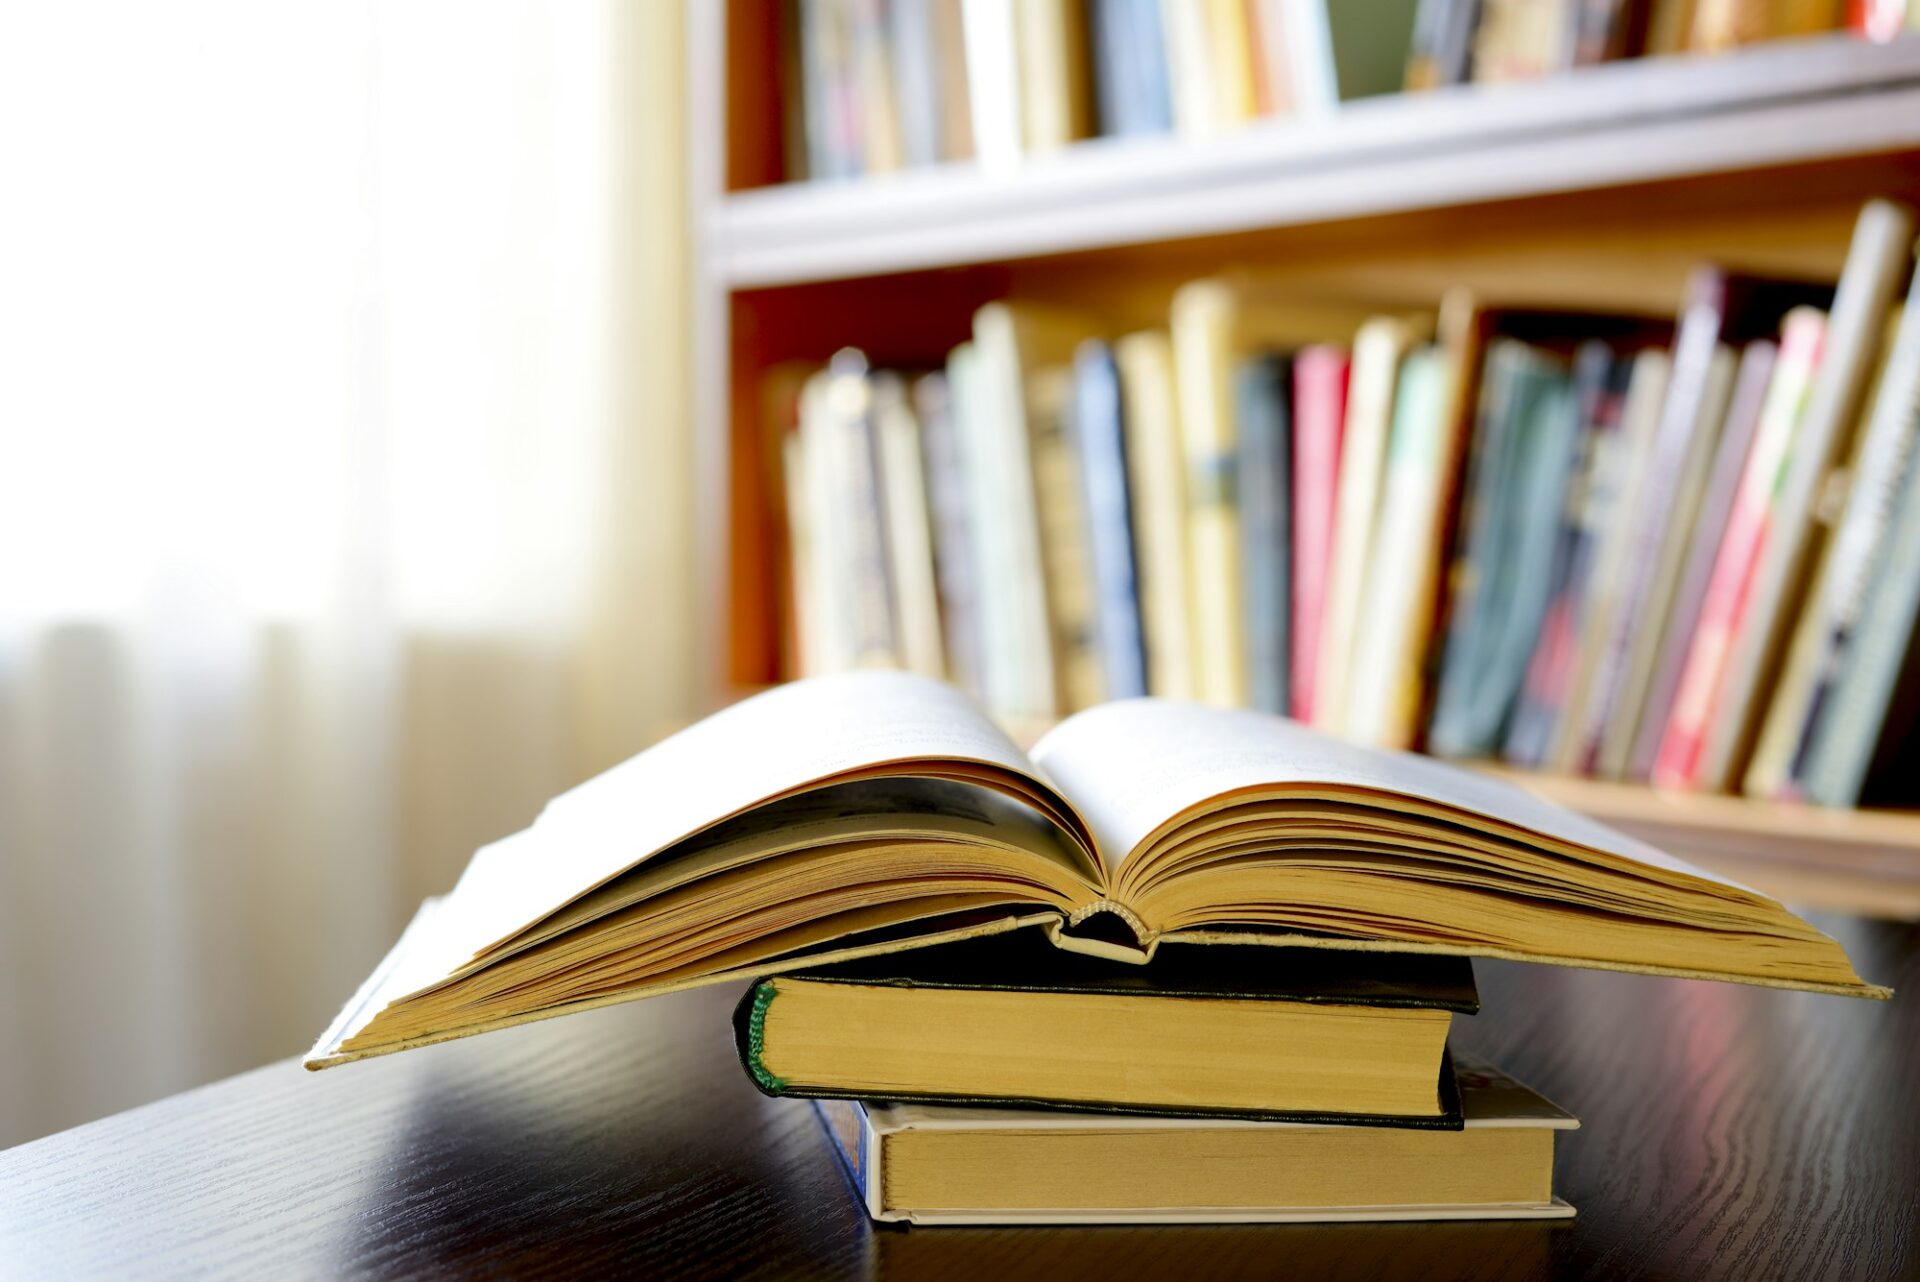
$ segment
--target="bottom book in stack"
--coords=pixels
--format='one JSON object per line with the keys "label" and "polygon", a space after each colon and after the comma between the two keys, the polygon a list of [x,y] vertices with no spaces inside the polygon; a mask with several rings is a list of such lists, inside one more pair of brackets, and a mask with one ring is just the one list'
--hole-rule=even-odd
{"label": "bottom book in stack", "polygon": [[1211,1118],[1128,1116],[1068,1111],[814,1100],[865,1208],[875,1220],[921,1224],[978,1224],[1376,1221],[1570,1217],[1575,1209],[1551,1193],[1555,1132],[1578,1127],[1576,1119],[1503,1073],[1459,1056],[1456,1062],[1464,1127],[1444,1130]]}

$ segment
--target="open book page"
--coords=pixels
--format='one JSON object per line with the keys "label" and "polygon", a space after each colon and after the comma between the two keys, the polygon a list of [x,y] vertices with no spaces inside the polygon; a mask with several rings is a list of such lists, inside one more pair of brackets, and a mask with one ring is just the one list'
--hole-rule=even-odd
{"label": "open book page", "polygon": [[770,800],[825,783],[894,774],[917,774],[987,784],[1020,796],[1074,830],[1081,825],[1010,739],[958,690],[936,681],[899,672],[867,670],[780,686],[728,708],[550,801],[532,827],[481,849],[437,914],[433,930],[408,960],[408,969],[427,980],[451,974],[475,957],[691,835]]}
{"label": "open book page", "polygon": [[1069,717],[1035,746],[1031,755],[1085,816],[1109,865],[1115,869],[1168,821],[1235,791],[1280,785],[1313,785],[1402,795],[1636,862],[1650,868],[1748,892],[1734,882],[1669,855],[1645,843],[1496,780],[1422,756],[1356,746],[1270,715],[1152,699],[1109,703]]}

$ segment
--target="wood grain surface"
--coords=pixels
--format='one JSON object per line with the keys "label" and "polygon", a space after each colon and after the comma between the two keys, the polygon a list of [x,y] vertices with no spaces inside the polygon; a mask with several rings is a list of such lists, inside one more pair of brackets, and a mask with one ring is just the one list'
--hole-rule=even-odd
{"label": "wood grain surface", "polygon": [[0,1278],[515,1276],[1069,1278],[1154,1277],[1872,1279],[1920,1277],[1920,927],[1828,917],[1865,976],[1907,990],[1885,1003],[1517,964],[1479,963],[1483,1012],[1456,1025],[1458,1044],[1489,1056],[1581,1116],[1585,1129],[1562,1138],[1556,1184],[1580,1215],[1559,1223],[1046,1229],[873,1228],[854,1202],[807,1104],[759,1097],[734,1062],[726,1020],[733,991],[698,990],[309,1075],[288,1061],[0,1154]]}

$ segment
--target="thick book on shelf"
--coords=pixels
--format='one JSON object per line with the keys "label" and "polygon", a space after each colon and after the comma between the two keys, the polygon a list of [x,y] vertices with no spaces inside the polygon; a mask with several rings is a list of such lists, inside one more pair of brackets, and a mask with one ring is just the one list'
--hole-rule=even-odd
{"label": "thick book on shelf", "polygon": [[1862,996],[1887,996],[1857,975],[1838,944],[1769,898],[1523,791],[1428,758],[1355,747],[1270,715],[1152,699],[1112,702],[1065,719],[1027,754],[956,688],[912,674],[877,669],[788,683],[726,709],[551,801],[530,828],[481,848],[451,894],[429,901],[308,1056],[313,1068],[676,989],[1034,925],[1062,948],[1147,963],[1165,943],[1245,943],[1488,956],[1721,979]]}
{"label": "thick book on shelf", "polygon": [[1453,1014],[1478,1010],[1470,962],[1463,958],[1231,946],[1167,949],[1148,967],[1060,951],[1035,932],[1013,933],[770,976],[751,987],[736,1010],[735,1029],[741,1060],[758,1088],[772,1095],[1045,1106],[1170,1115],[1223,1115],[1400,1126],[1459,1127],[1458,1100],[1444,1055]]}
{"label": "thick book on shelf", "polygon": [[1510,1077],[1482,1063],[1462,1061],[1458,1080],[1465,1126],[1453,1131],[1389,1129],[1306,1123],[1133,1117],[1053,1111],[817,1100],[816,1107],[857,1195],[875,1220],[931,1224],[1271,1222],[1561,1218],[1575,1213],[1551,1191],[1555,1133],[1579,1127],[1576,1119]]}

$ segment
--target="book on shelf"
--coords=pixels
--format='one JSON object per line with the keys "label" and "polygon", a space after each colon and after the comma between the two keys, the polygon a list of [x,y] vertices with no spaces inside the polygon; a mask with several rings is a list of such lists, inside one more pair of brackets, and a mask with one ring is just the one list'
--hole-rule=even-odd
{"label": "book on shelf", "polygon": [[1132,1117],[1088,1113],[823,1100],[815,1102],[830,1141],[872,1219],[923,1224],[1270,1222],[1563,1218],[1575,1211],[1551,1192],[1555,1133],[1579,1126],[1572,1116],[1489,1064],[1462,1059],[1457,1073],[1464,1126],[1459,1130],[1397,1130],[1310,1123]]}
{"label": "book on shelf", "polygon": [[1802,418],[1795,430],[1793,457],[1773,503],[1773,516],[1723,684],[1714,697],[1712,719],[1691,784],[1724,791],[1738,780],[1751,753],[1766,700],[1775,688],[1793,618],[1824,535],[1819,505],[1851,448],[1888,313],[1914,266],[1915,219],[1912,210],[1891,201],[1869,201],[1861,212],[1834,297],[1826,340]]}
{"label": "book on shelf", "polygon": [[1572,384],[1576,407],[1576,453],[1566,486],[1548,580],[1547,603],[1500,751],[1507,763],[1524,767],[1544,764],[1570,692],[1576,649],[1599,537],[1609,524],[1610,506],[1617,492],[1624,396],[1633,360],[1598,338],[1581,342],[1572,358]]}
{"label": "book on shelf", "polygon": [[1293,441],[1292,615],[1288,632],[1291,647],[1289,693],[1291,716],[1314,724],[1320,636],[1325,625],[1325,605],[1335,531],[1336,507],[1348,391],[1349,357],[1344,346],[1320,343],[1301,349],[1293,358]]}
{"label": "book on shelf", "polygon": [[1456,291],[1441,303],[1437,340],[1408,354],[1399,371],[1380,488],[1379,512],[1363,569],[1361,619],[1341,721],[1342,732],[1360,742],[1391,748],[1413,748],[1427,713],[1425,691],[1448,556],[1453,541],[1458,477],[1471,425],[1470,405],[1481,355],[1483,316],[1469,292]]}
{"label": "book on shelf", "polygon": [[[1912,624],[1878,623],[1871,617],[1878,596],[1896,610],[1910,589],[1899,567],[1913,541],[1911,476],[1920,468],[1920,289],[1917,272],[1897,328],[1889,343],[1867,421],[1851,468],[1844,514],[1827,545],[1816,586],[1801,617],[1788,666],[1795,680],[1776,695],[1756,758],[1744,784],[1748,792],[1763,795],[1814,795],[1830,804],[1856,800],[1865,782],[1863,770],[1891,710],[1902,705],[1893,687],[1901,654],[1909,647]],[[1878,713],[1853,706],[1859,689]],[[1841,757],[1853,764],[1836,770]]]}
{"label": "book on shelf", "polygon": [[1032,927],[1061,949],[1144,963],[1162,949],[1238,944],[1476,955],[1731,980],[1860,996],[1887,995],[1858,976],[1839,945],[1773,900],[1523,791],[1427,757],[1359,748],[1266,714],[1154,699],[1112,702],[1065,719],[1026,754],[958,689],[911,673],[877,669],[785,684],[734,705],[549,802],[530,828],[480,849],[451,893],[429,902],[307,1057],[314,1068],[675,989]]}
{"label": "book on shelf", "polygon": [[793,0],[783,5],[775,59],[786,126],[787,177],[831,180],[966,160],[999,170],[1092,136],[1134,137],[1169,132],[1204,138],[1262,119],[1314,116],[1359,98],[1460,84],[1528,81],[1643,54],[1712,53],[1760,41],[1846,28],[1886,41],[1912,24],[1901,4],[1873,0],[1852,14],[1834,0],[1324,0]]}
{"label": "book on shelf", "polygon": [[1243,359],[1234,371],[1237,453],[1235,474],[1240,515],[1243,622],[1248,705],[1262,711],[1285,713],[1288,709],[1292,478],[1291,363],[1284,355],[1265,353]]}
{"label": "book on shelf", "polygon": [[1402,360],[1425,329],[1422,323],[1384,315],[1363,323],[1353,339],[1334,513],[1313,696],[1314,726],[1337,733],[1344,727],[1350,670],[1361,621],[1367,567],[1376,523],[1390,431],[1394,388]]}
{"label": "book on shelf", "polygon": [[1120,338],[1113,349],[1120,380],[1137,560],[1139,599],[1150,693],[1184,699],[1194,694],[1194,647],[1191,625],[1187,488],[1180,435],[1173,352],[1170,337],[1162,331],[1143,331]]}
{"label": "book on shelf", "polygon": [[1102,693],[1109,698],[1137,697],[1147,694],[1146,649],[1143,633],[1128,478],[1129,471],[1120,375],[1111,347],[1100,340],[1087,340],[1076,350],[1073,367],[1073,407],[1070,419],[1070,455],[1065,464],[1080,480],[1092,584],[1095,596],[1094,625]]}
{"label": "book on shelf", "polygon": [[1633,714],[1637,722],[1623,773],[1628,779],[1649,779],[1666,722],[1666,714],[1673,706],[1692,639],[1696,631],[1719,547],[1723,542],[1772,381],[1780,345],[1770,338],[1747,342],[1741,354],[1713,462],[1695,523],[1695,534],[1674,593],[1641,703]]}
{"label": "book on shelf", "polygon": [[1869,201],[1859,217],[1804,399],[1789,430],[1791,445],[1769,487],[1748,504],[1766,506],[1733,624],[1724,635],[1708,634],[1705,614],[1654,769],[1655,780],[1669,786],[1723,790],[1744,771],[1765,699],[1776,679],[1792,614],[1802,596],[1819,536],[1816,508],[1821,493],[1848,451],[1889,308],[1912,269],[1915,225],[1912,211],[1891,201]]}
{"label": "book on shelf", "polygon": [[[1837,681],[1840,622],[1861,614],[1898,467],[1900,425],[1855,426],[1896,412],[1912,361],[1894,362],[1894,329],[1913,312],[1905,210],[1875,201],[1862,212],[1841,284],[1756,278],[1707,265],[1690,276],[1679,318],[1490,307],[1455,289],[1430,314],[1290,296],[1253,272],[1227,273],[1172,290],[1167,328],[1107,336],[1101,314],[1008,299],[979,309],[971,338],[934,374],[876,372],[850,351],[805,383],[798,413],[767,425],[789,474],[763,487],[787,507],[759,524],[784,526],[805,675],[882,663],[956,678],[998,715],[1032,726],[1110,698],[1146,694],[1281,711],[1359,742],[1605,777],[1798,797],[1797,763],[1811,754],[1816,704]],[[1848,461],[1877,481],[1847,494]],[[1844,358],[1828,339],[1848,316]],[[1850,569],[1822,568],[1844,550]]]}
{"label": "book on shelf", "polygon": [[1452,1016],[1478,1010],[1470,963],[1462,958],[1223,945],[1166,951],[1147,966],[1059,951],[1034,932],[1019,932],[768,976],[750,987],[738,1007],[734,1026],[741,1060],[758,1088],[771,1095],[1058,1107],[1173,1115],[1216,1115],[1450,1129],[1460,1126],[1459,1101],[1446,1055]]}

